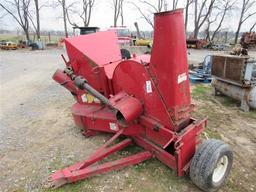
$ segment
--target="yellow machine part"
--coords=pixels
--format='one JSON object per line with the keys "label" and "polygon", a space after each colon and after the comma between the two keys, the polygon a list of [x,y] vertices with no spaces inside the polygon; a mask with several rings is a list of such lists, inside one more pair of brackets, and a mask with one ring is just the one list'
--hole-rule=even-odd
{"label": "yellow machine part", "polygon": [[152,43],[152,40],[148,39],[136,39],[135,44],[137,46],[146,46],[150,45],[151,47]]}
{"label": "yellow machine part", "polygon": [[97,98],[90,94],[84,93],[85,94],[81,95],[82,101],[86,103],[100,103],[100,102]]}
{"label": "yellow machine part", "polygon": [[94,100],[94,96],[90,95],[91,94],[86,94],[87,100],[88,103],[92,103]]}

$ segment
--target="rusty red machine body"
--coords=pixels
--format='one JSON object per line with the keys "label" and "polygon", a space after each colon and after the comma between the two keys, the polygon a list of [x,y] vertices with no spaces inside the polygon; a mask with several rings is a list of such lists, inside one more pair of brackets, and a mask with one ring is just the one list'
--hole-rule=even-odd
{"label": "rusty red machine body", "polygon": [[[52,78],[70,91],[77,101],[72,107],[72,112],[75,124],[83,129],[83,133],[87,138],[101,132],[113,133],[115,135],[95,152],[90,158],[62,170],[57,171],[50,176],[54,187],[84,179],[93,175],[136,164],[151,158],[156,158],[177,172],[178,176],[184,175],[188,170],[198,142],[198,136],[206,125],[206,119],[198,120],[191,117],[190,113],[193,108],[191,102],[186,51],[186,44],[182,9],[173,11],[155,14],[154,37],[154,42],[151,55],[147,54],[139,56],[133,55],[131,59],[122,59],[118,45],[116,34],[110,31],[96,33],[83,36],[78,36],[66,39],[65,43],[69,61],[66,61],[67,68],[63,70],[57,70]],[[113,153],[133,143],[141,147],[144,151],[115,161],[99,165],[95,163]],[[128,137],[117,144],[112,144],[121,135]]]}

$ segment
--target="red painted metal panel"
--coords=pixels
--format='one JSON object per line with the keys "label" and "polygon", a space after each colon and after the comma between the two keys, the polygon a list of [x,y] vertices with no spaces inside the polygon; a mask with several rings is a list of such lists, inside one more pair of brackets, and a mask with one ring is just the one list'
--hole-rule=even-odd
{"label": "red painted metal panel", "polygon": [[189,80],[188,75],[188,70],[186,46],[186,42],[183,18],[183,13],[182,9],[178,9],[170,12],[155,13],[154,22],[154,38],[150,63],[150,67],[157,80],[158,84],[158,88],[161,93],[170,113],[176,117],[173,117],[177,120],[179,119],[179,115],[174,115],[180,113],[180,114],[184,113],[187,114],[187,118],[189,118],[190,96]]}
{"label": "red painted metal panel", "polygon": [[117,170],[128,166],[138,164],[142,162],[151,158],[152,158],[152,154],[148,151],[144,151],[146,152],[143,152],[133,155],[114,161],[105,163],[101,165],[98,165],[91,167],[86,168],[86,169],[73,172],[72,171],[72,176],[69,177],[69,182],[73,182],[79,180],[84,179],[88,177],[93,176],[97,174],[108,172],[113,170]]}
{"label": "red painted metal panel", "polygon": [[143,104],[144,110],[144,114],[153,117],[161,122],[165,126],[170,129],[174,129],[169,117],[161,101],[159,96],[156,91],[152,81],[146,70],[144,65],[133,60],[126,60],[121,62],[115,69],[112,82],[115,94],[124,91],[130,95],[132,95],[140,100]]}
{"label": "red painted metal panel", "polygon": [[168,129],[164,127],[161,123],[156,121],[153,119],[149,117],[143,116],[141,116],[139,120],[140,124],[144,125],[146,127],[145,130],[145,137],[147,138],[156,144],[164,148],[166,148],[174,139],[174,132],[172,132]]}
{"label": "red painted metal panel", "polygon": [[[103,66],[116,61],[121,60],[121,55],[119,47],[117,43],[117,38],[115,33],[109,31],[107,32],[100,32],[92,34],[86,35],[77,36],[70,38],[65,39],[65,43],[70,63],[76,75],[81,75],[87,79],[91,86],[98,90],[98,91],[102,93],[107,97],[109,96],[109,89],[107,81],[107,77]],[[102,45],[108,45],[107,47]]]}
{"label": "red painted metal panel", "polygon": [[114,96],[115,97],[110,98],[110,101],[113,107],[118,110],[117,114],[116,115],[117,120],[120,124],[124,124],[123,123],[126,125],[131,122],[135,120],[142,114],[143,110],[142,104],[139,100],[134,97],[131,96],[124,92],[119,92],[119,93]]}
{"label": "red painted metal panel", "polygon": [[184,171],[188,171],[183,169],[190,167],[185,165],[189,164],[195,152],[198,138],[199,135],[203,130],[206,124],[206,119],[202,119],[204,120],[196,121],[195,121],[185,128],[182,133],[178,135],[177,141],[175,143],[174,147],[177,155],[178,161],[178,175],[180,176],[184,175]]}
{"label": "red painted metal panel", "polygon": [[150,151],[153,155],[155,157],[161,161],[163,163],[169,167],[175,170],[177,169],[176,158],[172,155],[160,147],[159,147],[152,142],[151,142],[145,138],[141,137],[134,137],[134,142],[135,140],[136,144],[140,146],[146,150]]}
{"label": "red painted metal panel", "polygon": [[54,74],[52,78],[61,85],[63,86],[71,92],[71,93],[76,94],[78,93],[78,89],[74,84],[72,80],[65,74],[64,74],[62,70],[58,69]]}
{"label": "red painted metal panel", "polygon": [[[123,127],[119,125],[116,119],[115,114],[112,110],[107,107],[103,107],[99,105],[83,104],[77,103],[72,106],[72,112],[74,119],[75,123],[80,127],[81,127],[81,123],[86,130],[99,131],[112,133],[116,133],[118,131],[123,128]],[[138,135],[142,133],[144,129],[138,124],[134,122],[133,122],[129,124],[129,126],[125,128],[123,134],[132,136],[134,135]]]}
{"label": "red painted metal panel", "polygon": [[99,151],[96,152],[98,153],[94,153],[96,154],[84,162],[82,164],[79,168],[80,169],[82,169],[100,160],[117,151],[119,151],[125,147],[131,144],[132,143],[131,139],[126,139],[121,142],[115,145],[103,150]]}
{"label": "red painted metal panel", "polygon": [[107,64],[104,65],[104,69],[107,77],[109,78],[107,79],[112,79],[113,73],[116,67],[120,62],[121,61],[116,61],[118,62],[114,62]]}
{"label": "red painted metal panel", "polygon": [[[89,60],[94,63],[90,63],[91,65],[95,64],[100,67],[111,62],[115,62],[116,61],[121,60],[121,55],[119,46],[117,42],[117,37],[115,33],[110,31],[106,31],[102,32],[99,32],[91,34],[71,37],[72,38],[66,38],[65,41],[67,51],[70,61],[76,60],[75,55],[73,51],[78,52],[79,52],[83,55],[85,60]],[[75,48],[76,49],[71,49],[71,47]]]}
{"label": "red painted metal panel", "polygon": [[152,154],[148,151],[144,151],[121,159],[105,163],[100,165],[90,166],[83,169],[78,169],[78,170],[66,168],[67,169],[57,171],[53,174],[51,176],[51,181],[55,188],[60,186],[66,183],[70,183],[74,182],[93,176],[97,174],[100,174],[114,170],[116,170],[132,165],[138,164],[142,162],[151,158],[152,158]]}

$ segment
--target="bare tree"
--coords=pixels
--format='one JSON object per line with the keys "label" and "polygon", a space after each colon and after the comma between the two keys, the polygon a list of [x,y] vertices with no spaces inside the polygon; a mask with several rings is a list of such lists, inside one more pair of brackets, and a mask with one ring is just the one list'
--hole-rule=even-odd
{"label": "bare tree", "polygon": [[58,8],[56,7],[61,6],[62,11],[62,15],[64,28],[65,37],[68,37],[67,21],[67,13],[66,0],[56,0],[58,1],[54,1],[52,5],[53,8]]}
{"label": "bare tree", "polygon": [[251,27],[249,31],[251,33],[254,28],[255,28],[256,24],[256,22],[254,22],[254,23]]}
{"label": "bare tree", "polygon": [[121,19],[121,26],[124,26],[124,17],[123,4],[124,0],[123,2],[122,0],[121,5],[120,15]]}
{"label": "bare tree", "polygon": [[172,8],[173,10],[177,8],[178,0],[172,0]]}
{"label": "bare tree", "polygon": [[27,40],[28,41],[30,40],[29,31],[29,10],[30,0],[12,0],[14,1],[5,0],[4,3],[0,3],[0,7],[2,7],[8,14],[9,15],[20,25],[24,32]]}
{"label": "bare tree", "polygon": [[2,19],[7,15],[9,14],[5,12],[1,12],[0,15],[0,19]]}
{"label": "bare tree", "polygon": [[35,5],[36,19],[37,26],[36,29],[36,34],[39,41],[40,38],[40,16],[39,11],[40,9],[38,0],[34,0]]}
{"label": "bare tree", "polygon": [[113,9],[114,11],[114,15],[113,26],[116,27],[117,25],[117,23],[120,16],[123,24],[123,19],[124,19],[122,11],[123,11],[123,4],[124,0],[112,0]]}
{"label": "bare tree", "polygon": [[47,1],[32,0],[34,1],[34,8],[32,8],[29,12],[28,16],[31,24],[35,31],[37,39],[40,40],[41,36],[40,21],[40,12],[43,7],[45,7],[49,6],[49,2]]}
{"label": "bare tree", "polygon": [[39,40],[41,35],[39,34],[41,34],[40,25],[40,11],[42,7],[47,6],[47,4],[46,3],[41,5],[40,7],[39,2],[39,0],[34,0],[35,12],[35,18],[36,16],[35,20],[36,20],[35,22],[32,13],[31,15],[32,11],[29,12],[29,18],[34,29],[36,33],[37,39]]}
{"label": "bare tree", "polygon": [[66,0],[53,0],[50,6],[54,9],[55,9],[60,6],[61,7],[62,15],[64,29],[65,37],[68,37],[68,33],[67,24],[68,20],[67,22],[68,19],[67,12]]}
{"label": "bare tree", "polygon": [[194,38],[197,38],[200,28],[201,28],[209,16],[213,8],[215,1],[216,0],[209,0],[211,1],[205,0],[194,0],[194,34]]}
{"label": "bare tree", "polygon": [[65,33],[65,37],[68,37],[67,23],[67,19],[66,4],[66,0],[59,0],[60,3],[61,1],[63,15],[64,29]]}
{"label": "bare tree", "polygon": [[62,7],[63,16],[64,28],[65,33],[65,37],[68,37],[67,23],[67,19],[66,4],[66,0],[58,0]]}
{"label": "bare tree", "polygon": [[[0,24],[2,27],[6,25],[3,21],[4,17],[8,14],[6,13],[2,13],[1,11],[0,16]],[[1,30],[1,29],[0,28],[0,30]]]}
{"label": "bare tree", "polygon": [[1,9],[3,10],[0,12],[0,25],[4,25],[4,23],[2,23],[2,21],[4,18],[4,17],[8,15],[7,11],[6,13],[5,10]]}
{"label": "bare tree", "polygon": [[145,5],[147,5],[153,9],[153,12],[160,12],[164,10],[164,6],[166,6],[165,3],[166,3],[165,0],[157,0],[157,4],[156,5],[152,3],[148,2],[150,1],[141,0],[139,1]]}
{"label": "bare tree", "polygon": [[[157,3],[154,4],[144,0],[138,0],[139,4],[137,4],[131,1],[129,3],[133,5],[138,11],[141,15],[144,20],[153,28],[154,28],[153,19],[153,14],[157,12],[161,12],[162,11],[167,10],[167,2],[164,0],[158,0]],[[142,8],[143,6],[143,10]]]}
{"label": "bare tree", "polygon": [[256,10],[254,9],[253,9],[256,3],[256,1],[254,0],[242,0],[242,6],[239,20],[236,33],[235,34],[235,39],[234,43],[236,44],[238,40],[238,38],[242,24],[248,19],[252,16],[256,14]]}
{"label": "bare tree", "polygon": [[[80,1],[75,1],[69,5],[66,6],[66,12],[68,21],[70,24],[71,25],[75,27],[78,26],[78,20],[77,22],[71,21],[73,20],[70,14],[70,12],[73,16],[78,15],[78,17],[82,20],[83,24],[84,28],[85,27],[89,26],[91,18],[92,11],[95,4],[95,0],[78,0]],[[82,6],[82,10],[80,10],[81,8]]]}
{"label": "bare tree", "polygon": [[83,0],[83,11],[81,15],[80,16],[81,19],[83,20],[84,26],[88,26],[90,22],[92,10],[95,3],[95,0]]}
{"label": "bare tree", "polygon": [[66,4],[65,10],[66,14],[66,18],[70,25],[74,27],[78,27],[78,26],[77,22],[74,22],[72,18],[71,16],[70,18],[70,12],[72,16],[73,15],[77,15],[82,17],[83,15],[77,13],[79,12],[75,7],[76,4],[78,4],[78,1],[76,1],[72,2],[72,3],[68,5]]}
{"label": "bare tree", "polygon": [[220,19],[217,26],[213,32],[212,36],[210,40],[213,41],[217,33],[218,33],[222,26],[224,20],[229,10],[230,11],[233,7],[234,9],[234,3],[235,5],[236,1],[227,0],[224,0],[220,1],[220,4],[218,8],[220,10],[217,14],[216,17],[220,16]]}
{"label": "bare tree", "polygon": [[134,5],[133,6],[138,10],[138,11],[141,15],[144,20],[153,28],[154,28],[154,26],[151,16],[149,15],[153,13],[151,13],[149,14],[145,12],[136,4],[132,2],[128,2]]}
{"label": "bare tree", "polygon": [[186,0],[185,11],[185,30],[187,33],[187,28],[188,18],[189,14],[188,16],[189,12],[189,8],[190,6],[193,2],[193,0]]}
{"label": "bare tree", "polygon": [[214,16],[213,16],[210,14],[206,21],[206,27],[204,32],[206,36],[205,37],[206,40],[210,41],[211,39],[210,32],[210,28],[211,24],[217,21],[218,17],[220,14],[219,12],[218,14],[217,14]]}
{"label": "bare tree", "polygon": [[[229,11],[233,8],[236,1],[228,0],[222,0],[215,3],[217,3],[215,7],[214,5],[214,10],[216,11],[212,11],[209,15],[206,21],[207,25],[206,26],[205,32],[206,36],[205,38],[210,41],[213,41],[216,35],[220,30],[222,26],[224,20],[228,12]],[[217,27],[214,30],[211,37],[210,33],[210,30],[211,26],[213,23],[217,23]]]}

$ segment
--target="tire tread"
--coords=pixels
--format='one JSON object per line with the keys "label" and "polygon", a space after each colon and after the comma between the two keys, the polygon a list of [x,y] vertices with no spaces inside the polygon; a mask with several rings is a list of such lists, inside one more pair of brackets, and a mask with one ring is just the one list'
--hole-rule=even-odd
{"label": "tire tread", "polygon": [[[191,162],[190,169],[190,177],[191,179],[197,186],[205,191],[214,191],[218,189],[222,184],[223,182],[218,185],[220,186],[213,186],[212,181],[212,174],[215,167],[219,159],[221,154],[225,152],[229,154],[229,162],[232,166],[233,156],[231,150],[230,151],[229,146],[222,141],[214,139],[210,139],[205,141],[198,147],[198,148]],[[230,170],[227,170],[227,173],[226,177],[228,175]]]}

